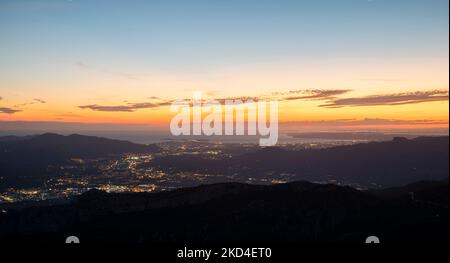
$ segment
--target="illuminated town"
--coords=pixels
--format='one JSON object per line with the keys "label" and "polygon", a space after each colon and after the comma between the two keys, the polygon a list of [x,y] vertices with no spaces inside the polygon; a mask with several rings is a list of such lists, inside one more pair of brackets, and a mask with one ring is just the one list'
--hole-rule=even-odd
{"label": "illuminated town", "polygon": [[[230,144],[194,141],[168,142],[158,144],[160,151],[152,154],[127,154],[94,159],[86,159],[72,158],[63,165],[51,165],[47,167],[48,178],[42,185],[28,188],[10,188],[5,191],[0,192],[0,203],[9,203],[25,201],[57,200],[66,199],[79,195],[91,189],[97,189],[107,192],[121,193],[126,192],[157,192],[170,190],[183,187],[189,187],[206,184],[225,182],[237,182],[255,184],[277,184],[296,180],[295,175],[287,173],[275,173],[271,171],[264,172],[263,176],[256,177],[247,175],[243,171],[246,167],[231,167],[222,173],[201,171],[203,172],[181,170],[174,166],[167,166],[161,167],[153,163],[155,159],[165,157],[195,156],[207,160],[223,160],[239,155],[256,151],[261,148],[254,144]],[[356,143],[358,141],[331,141],[329,142],[294,143],[283,144],[279,146],[289,150],[299,150],[309,148],[324,148],[339,145]],[[333,179],[322,183],[339,183]]]}

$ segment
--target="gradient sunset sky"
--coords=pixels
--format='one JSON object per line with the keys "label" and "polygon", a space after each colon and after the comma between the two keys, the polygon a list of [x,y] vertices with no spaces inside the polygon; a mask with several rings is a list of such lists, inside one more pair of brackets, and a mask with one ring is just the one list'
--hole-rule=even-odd
{"label": "gradient sunset sky", "polygon": [[318,123],[360,123],[375,127],[448,128],[449,48],[448,0],[366,0],[272,1],[262,0],[146,1],[38,0],[34,1],[0,0],[0,122],[14,121],[137,124],[167,124],[173,115],[167,105],[174,99],[191,98],[193,91],[202,91],[205,97],[218,99],[233,97],[274,98],[280,100],[279,118],[281,122]]}

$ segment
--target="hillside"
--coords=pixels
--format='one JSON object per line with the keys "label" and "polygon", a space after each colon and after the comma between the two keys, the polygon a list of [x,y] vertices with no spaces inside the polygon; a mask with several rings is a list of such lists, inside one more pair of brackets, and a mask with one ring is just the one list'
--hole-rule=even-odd
{"label": "hillside", "polygon": [[[424,241],[437,242],[448,240],[448,200],[433,199],[432,203],[425,199],[418,202],[402,195],[404,190],[400,188],[395,191],[400,194],[389,197],[380,193],[361,192],[348,187],[314,184],[306,182],[295,182],[286,184],[267,186],[250,185],[233,183],[201,186],[154,194],[108,194],[97,190],[93,190],[84,194],[70,204],[30,208],[16,211],[10,210],[0,216],[0,240],[19,241],[62,242],[68,233],[76,233],[85,243],[146,243],[180,245],[187,243],[191,244],[244,244],[250,242],[257,244],[266,244],[339,243],[361,243],[369,235],[376,235],[382,238],[384,243]],[[448,196],[448,182],[435,183],[432,190],[443,192],[440,196]],[[424,184],[425,189],[430,190],[430,184]],[[415,188],[419,192],[421,188],[418,183]]]}

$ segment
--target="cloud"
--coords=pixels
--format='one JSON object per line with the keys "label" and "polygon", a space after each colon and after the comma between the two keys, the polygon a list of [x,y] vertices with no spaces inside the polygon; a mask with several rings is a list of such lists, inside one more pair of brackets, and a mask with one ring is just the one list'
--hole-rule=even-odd
{"label": "cloud", "polygon": [[290,100],[326,100],[335,98],[335,96],[341,95],[349,92],[353,90],[346,89],[342,89],[324,90],[315,89],[313,90],[297,90],[282,94],[280,94],[285,96],[280,99],[289,101]]}
{"label": "cloud", "polygon": [[125,100],[123,105],[102,105],[94,104],[78,106],[78,108],[83,109],[87,109],[95,111],[110,112],[133,112],[142,109],[156,108],[170,105],[175,100],[166,100],[155,96],[148,97],[149,101],[145,102],[132,103]]}
{"label": "cloud", "polygon": [[82,109],[88,109],[96,111],[111,112],[133,112],[140,109],[157,108],[157,107],[166,106],[170,105],[172,103],[172,99],[167,101],[154,102],[132,103],[128,103],[124,105],[114,105],[110,106],[106,105],[97,105],[97,104],[78,106],[78,107]]}
{"label": "cloud", "polygon": [[280,122],[279,125],[281,131],[295,134],[299,133],[318,132],[325,132],[329,133],[338,132],[357,132],[369,133],[377,131],[388,133],[399,132],[418,134],[423,134],[427,133],[434,134],[448,134],[448,128],[449,122],[445,119],[419,119],[413,120],[397,119],[377,118],[352,119],[341,119],[319,120],[302,121]]}
{"label": "cloud", "polygon": [[341,125],[349,126],[372,125],[418,125],[441,124],[448,124],[448,120],[434,120],[430,119],[412,120],[389,119],[377,118],[366,118],[362,119],[340,119],[330,120],[308,121],[286,122],[284,124],[290,124],[313,125],[334,125],[343,126]]}
{"label": "cloud", "polygon": [[381,82],[396,82],[401,81],[401,79],[385,78],[363,78],[358,80],[364,81]]}
{"label": "cloud", "polygon": [[26,106],[36,104],[33,102],[25,102],[27,103],[23,103],[14,105],[14,107],[25,107]]}
{"label": "cloud", "polygon": [[136,109],[130,106],[105,106],[94,104],[91,105],[89,105],[77,106],[81,109],[88,109],[96,111],[117,112],[132,112],[136,110]]}
{"label": "cloud", "polygon": [[429,119],[413,120],[403,120],[393,119],[373,118],[365,118],[365,119],[357,121],[353,121],[352,124],[357,125],[406,125],[404,124],[411,125],[415,125],[434,124],[448,124],[448,121],[436,120]]}
{"label": "cloud", "polygon": [[225,104],[226,101],[235,101],[236,103],[241,102],[245,104],[247,101],[251,101],[255,102],[261,99],[260,97],[241,96],[239,97],[230,97],[218,98],[208,99],[204,99],[203,102],[206,103],[212,100],[218,101],[219,103],[224,104]]}
{"label": "cloud", "polygon": [[83,62],[77,61],[79,62],[75,62],[74,65],[79,68],[85,70],[87,70],[93,68],[89,65]]}
{"label": "cloud", "polygon": [[47,102],[45,101],[43,101],[45,100],[35,98],[34,101],[44,104]]}
{"label": "cloud", "polygon": [[[202,103],[206,103],[213,100],[223,104],[228,100],[240,101],[243,103],[250,101],[267,100],[276,99],[280,101],[303,100],[329,100],[335,98],[335,96],[349,92],[352,90],[321,90],[317,89],[315,90],[294,90],[286,92],[277,92],[270,95],[264,95],[252,97],[250,96],[223,97],[219,98],[202,98]],[[78,108],[96,111],[111,112],[134,112],[141,109],[156,108],[164,106],[168,106],[175,102],[179,102],[183,101],[188,103],[188,105],[192,107],[192,98],[186,98],[177,100],[173,99],[169,100],[160,98],[155,96],[147,97],[152,102],[131,103],[124,100],[125,104],[121,105],[105,105],[91,104],[78,106]],[[216,93],[206,92],[207,97]]]}
{"label": "cloud", "polygon": [[[193,106],[192,102],[192,98],[181,99],[179,100],[167,99],[163,99],[156,97],[148,97],[153,100],[151,102],[129,103],[128,102],[123,105],[102,105],[94,104],[77,106],[81,109],[87,109],[95,111],[112,112],[134,112],[143,109],[156,108],[165,106],[169,106],[173,103],[177,103],[179,104],[184,102],[191,107]],[[244,97],[230,97],[210,99],[202,99],[202,103],[206,103],[212,100],[218,101],[220,103],[224,104],[226,100],[239,100],[243,103],[249,100],[257,101],[258,97]]]}
{"label": "cloud", "polygon": [[[338,108],[348,106],[365,106],[388,105],[397,105],[408,104],[432,101],[443,101],[448,100],[448,91],[444,90],[425,91],[425,92],[420,91],[407,93],[402,93],[382,95],[377,95],[355,98],[336,98],[340,95],[353,91],[349,89],[336,89],[324,90],[317,89],[313,90],[294,90],[286,92],[276,92],[269,95],[264,95],[253,97],[245,96],[201,99],[203,104],[213,100],[217,101],[223,105],[228,100],[239,100],[243,103],[252,100],[252,101],[276,99],[280,101],[307,100],[322,100],[327,102],[319,107],[334,108]],[[192,98],[187,98],[178,100],[172,99],[163,99],[153,96],[148,98],[151,102],[145,102],[133,103],[125,101],[123,105],[103,105],[93,104],[78,106],[78,108],[96,111],[113,112],[133,112],[142,109],[156,108],[164,106],[169,106],[175,102],[183,101],[188,103],[192,107]]]}
{"label": "cloud", "polygon": [[10,108],[4,107],[0,107],[0,113],[9,114],[13,114],[21,111],[22,110],[18,110]]}
{"label": "cloud", "polygon": [[[293,90],[286,92],[275,92],[270,95],[264,95],[252,97],[248,96],[214,98],[202,99],[202,104],[212,100],[218,101],[218,102],[223,104],[228,100],[239,100],[244,103],[249,100],[256,101],[263,99],[267,100],[276,99],[280,101],[305,100],[331,100],[336,96],[350,92],[351,90],[347,89],[343,90],[336,89],[330,90],[323,90],[316,89],[312,90]],[[133,112],[141,109],[156,108],[170,105],[176,101],[191,101],[193,98],[188,98],[177,100],[167,100],[154,96],[148,97],[152,102],[130,103],[126,101],[124,105],[103,105],[93,104],[78,106],[78,108],[85,109],[89,109],[94,111],[113,112]],[[205,93],[208,98],[218,93],[214,91]],[[192,107],[192,102],[188,104]]]}
{"label": "cloud", "polygon": [[19,107],[19,108],[27,106],[32,105],[39,103],[44,104],[46,103],[46,101],[41,99],[36,98],[34,99],[33,100],[33,101],[23,103],[14,105],[14,107]]}
{"label": "cloud", "polygon": [[439,101],[447,101],[449,97],[449,93],[448,90],[433,90],[431,91],[421,91],[401,93],[376,95],[362,97],[350,98],[332,99],[327,103],[319,106],[322,107],[333,108],[337,108],[349,106],[369,106],[392,105],[400,105],[420,103],[424,102]]}

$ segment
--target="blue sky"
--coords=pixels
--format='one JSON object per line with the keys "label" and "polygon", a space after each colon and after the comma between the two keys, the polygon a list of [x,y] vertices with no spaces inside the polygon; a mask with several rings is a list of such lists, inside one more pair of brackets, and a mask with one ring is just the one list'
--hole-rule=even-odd
{"label": "blue sky", "polygon": [[[66,121],[128,123],[167,122],[171,116],[167,108],[162,107],[157,109],[142,107],[129,112],[111,111],[141,105],[151,105],[148,101],[157,97],[165,101],[192,96],[192,91],[199,90],[218,98],[245,96],[256,97],[279,93],[320,94],[336,94],[316,100],[287,100],[280,104],[280,121],[314,121],[347,119],[432,120],[440,123],[448,119],[448,47],[449,43],[448,0],[232,0],[166,0],[162,1],[122,0],[0,0],[0,121]],[[374,97],[383,103],[373,104]],[[339,108],[322,107],[340,104]]]}
{"label": "blue sky", "polygon": [[70,60],[110,66],[115,64],[152,67],[164,70],[177,71],[204,70],[210,67],[293,59],[302,60],[339,57],[432,57],[446,55],[448,44],[448,0],[414,0],[404,1],[400,0],[304,1],[220,1],[216,0],[200,1],[18,1],[2,0],[0,4],[0,33],[3,37],[0,44],[1,68],[11,67],[10,63],[18,65],[25,63],[44,65],[46,60]]}

